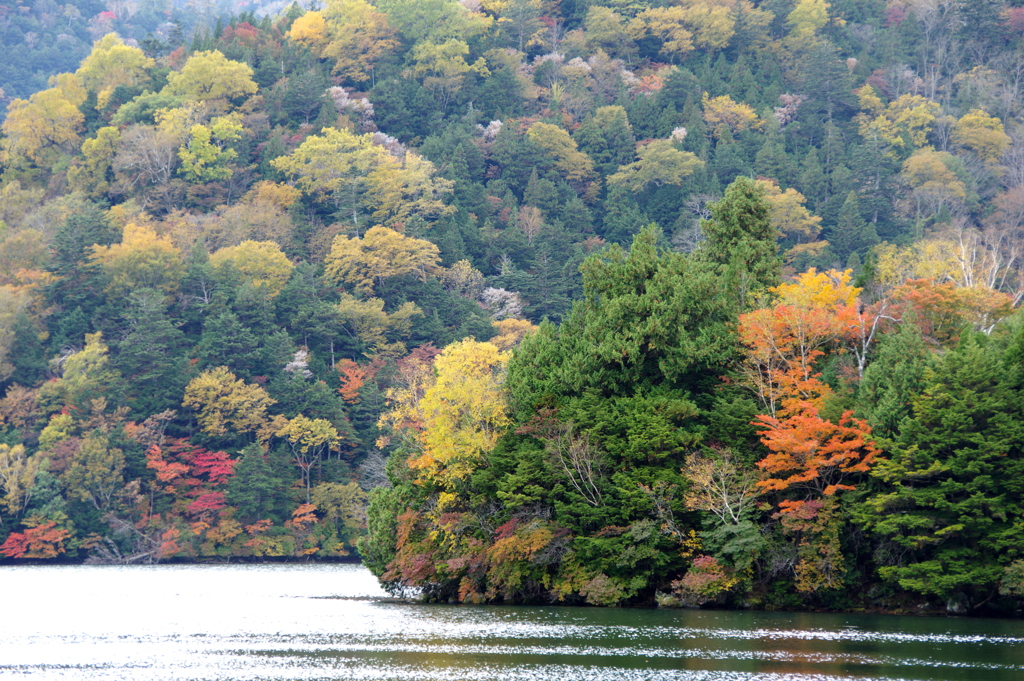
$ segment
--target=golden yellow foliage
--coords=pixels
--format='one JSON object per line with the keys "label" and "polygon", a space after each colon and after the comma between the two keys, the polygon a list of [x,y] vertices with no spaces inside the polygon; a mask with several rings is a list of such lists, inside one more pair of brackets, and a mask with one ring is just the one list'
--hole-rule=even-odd
{"label": "golden yellow foliage", "polygon": [[120,86],[139,86],[149,81],[148,70],[155,66],[155,61],[145,56],[141,49],[126,45],[116,33],[109,33],[95,43],[91,52],[82,62],[75,74],[85,89],[96,92],[97,96],[97,109],[103,109],[116,88]]}
{"label": "golden yellow foliage", "polygon": [[484,454],[492,450],[510,420],[506,412],[506,400],[503,388],[505,369],[509,356],[491,344],[466,339],[446,347],[435,361],[436,378],[420,402],[424,429],[421,436],[423,454],[409,461],[410,468],[418,472],[420,480],[451,491],[458,482],[468,477]]}
{"label": "golden yellow foliage", "polygon": [[510,352],[517,348],[525,337],[535,332],[539,327],[526,320],[511,318],[491,322],[498,333],[488,341],[503,352]]}
{"label": "golden yellow foliage", "polygon": [[352,239],[343,234],[336,237],[326,261],[326,276],[336,281],[350,285],[358,292],[370,293],[375,285],[387,277],[414,274],[423,279],[435,269],[439,261],[439,249],[429,241],[408,237],[392,229],[376,226],[367,231],[363,237]]}
{"label": "golden yellow foliage", "polygon": [[322,13],[315,11],[309,11],[296,19],[287,34],[289,38],[312,49],[316,55],[328,41],[327,24]]}
{"label": "golden yellow foliage", "polygon": [[973,109],[957,121],[953,128],[952,139],[954,143],[970,148],[986,161],[991,162],[998,160],[1011,143],[1011,138],[1004,131],[1002,122],[997,118],[979,109]]}
{"label": "golden yellow foliage", "polygon": [[270,241],[243,241],[240,245],[220,249],[210,256],[210,262],[215,268],[231,265],[241,273],[247,281],[263,289],[269,299],[276,297],[287,283],[294,266],[277,243]]}
{"label": "golden yellow foliage", "polygon": [[197,410],[197,419],[204,432],[213,435],[223,435],[231,431],[240,433],[255,432],[261,429],[265,422],[267,408],[277,402],[259,385],[247,384],[230,372],[227,367],[222,366],[205,371],[191,381],[186,388],[183,406]]}
{"label": "golden yellow foliage", "polygon": [[787,237],[795,237],[799,243],[811,242],[817,237],[821,230],[821,217],[812,215],[805,207],[806,199],[800,192],[790,187],[783,192],[773,180],[757,180],[757,183],[765,189],[765,198],[771,205],[771,217],[772,225]]}
{"label": "golden yellow foliage", "polygon": [[806,272],[798,275],[794,283],[785,283],[769,289],[779,297],[779,304],[811,309],[819,309],[835,311],[842,307],[854,305],[862,289],[850,285],[852,270],[843,271],[831,270],[819,272],[813,267]]}
{"label": "golden yellow foliage", "polygon": [[710,98],[706,91],[702,96],[702,101],[704,110],[703,117],[715,138],[720,139],[728,132],[734,135],[749,129],[760,130],[762,123],[753,108],[746,104],[736,102],[728,95]]}
{"label": "golden yellow foliage", "polygon": [[109,279],[108,290],[119,295],[125,295],[140,288],[153,288],[169,294],[176,290],[184,273],[184,261],[181,253],[168,237],[159,236],[149,225],[130,222],[124,228],[121,242],[108,246],[93,245],[92,260],[102,266]]}

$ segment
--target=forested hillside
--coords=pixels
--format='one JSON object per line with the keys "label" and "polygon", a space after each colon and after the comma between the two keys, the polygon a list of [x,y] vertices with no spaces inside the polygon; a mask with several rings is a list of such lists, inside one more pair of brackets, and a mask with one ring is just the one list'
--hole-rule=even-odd
{"label": "forested hillside", "polygon": [[151,561],[224,557],[362,557],[390,588],[463,601],[712,604],[776,607],[1014,609],[1024,593],[1023,330],[1019,314],[1024,196],[1024,6],[1001,0],[671,0],[328,0],[315,8],[215,18],[216,5],[0,6],[5,59],[0,206],[0,554],[11,560]]}

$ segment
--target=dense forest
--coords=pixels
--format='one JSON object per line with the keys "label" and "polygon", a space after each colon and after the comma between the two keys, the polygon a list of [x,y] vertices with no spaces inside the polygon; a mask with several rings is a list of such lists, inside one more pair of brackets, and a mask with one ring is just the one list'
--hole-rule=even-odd
{"label": "dense forest", "polygon": [[146,561],[360,557],[391,591],[447,601],[1014,612],[1024,597],[1024,272],[1024,3],[995,0],[331,0],[218,18],[219,5],[139,2],[57,4],[0,5],[4,116],[0,146],[0,560]]}

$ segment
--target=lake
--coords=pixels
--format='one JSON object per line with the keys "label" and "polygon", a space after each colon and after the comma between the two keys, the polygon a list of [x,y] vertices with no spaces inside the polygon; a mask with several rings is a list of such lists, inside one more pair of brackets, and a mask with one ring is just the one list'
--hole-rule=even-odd
{"label": "lake", "polygon": [[367,569],[357,565],[193,565],[187,566],[17,566],[0,568],[0,677],[38,679],[318,679],[420,681],[602,681],[842,679],[1017,680],[1024,678],[1024,622],[1015,620],[682,610],[416,605],[382,602],[384,595]]}

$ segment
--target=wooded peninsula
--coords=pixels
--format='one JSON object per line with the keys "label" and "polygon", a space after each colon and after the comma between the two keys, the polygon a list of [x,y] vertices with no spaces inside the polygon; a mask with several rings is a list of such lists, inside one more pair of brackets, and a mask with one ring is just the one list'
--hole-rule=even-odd
{"label": "wooded peninsula", "polygon": [[16,3],[0,6],[0,102],[7,106],[0,127],[0,561],[127,562],[361,559],[389,591],[432,601],[1014,614],[1024,603],[1024,162],[1024,0],[340,0],[259,7],[239,16],[231,5],[150,0]]}

